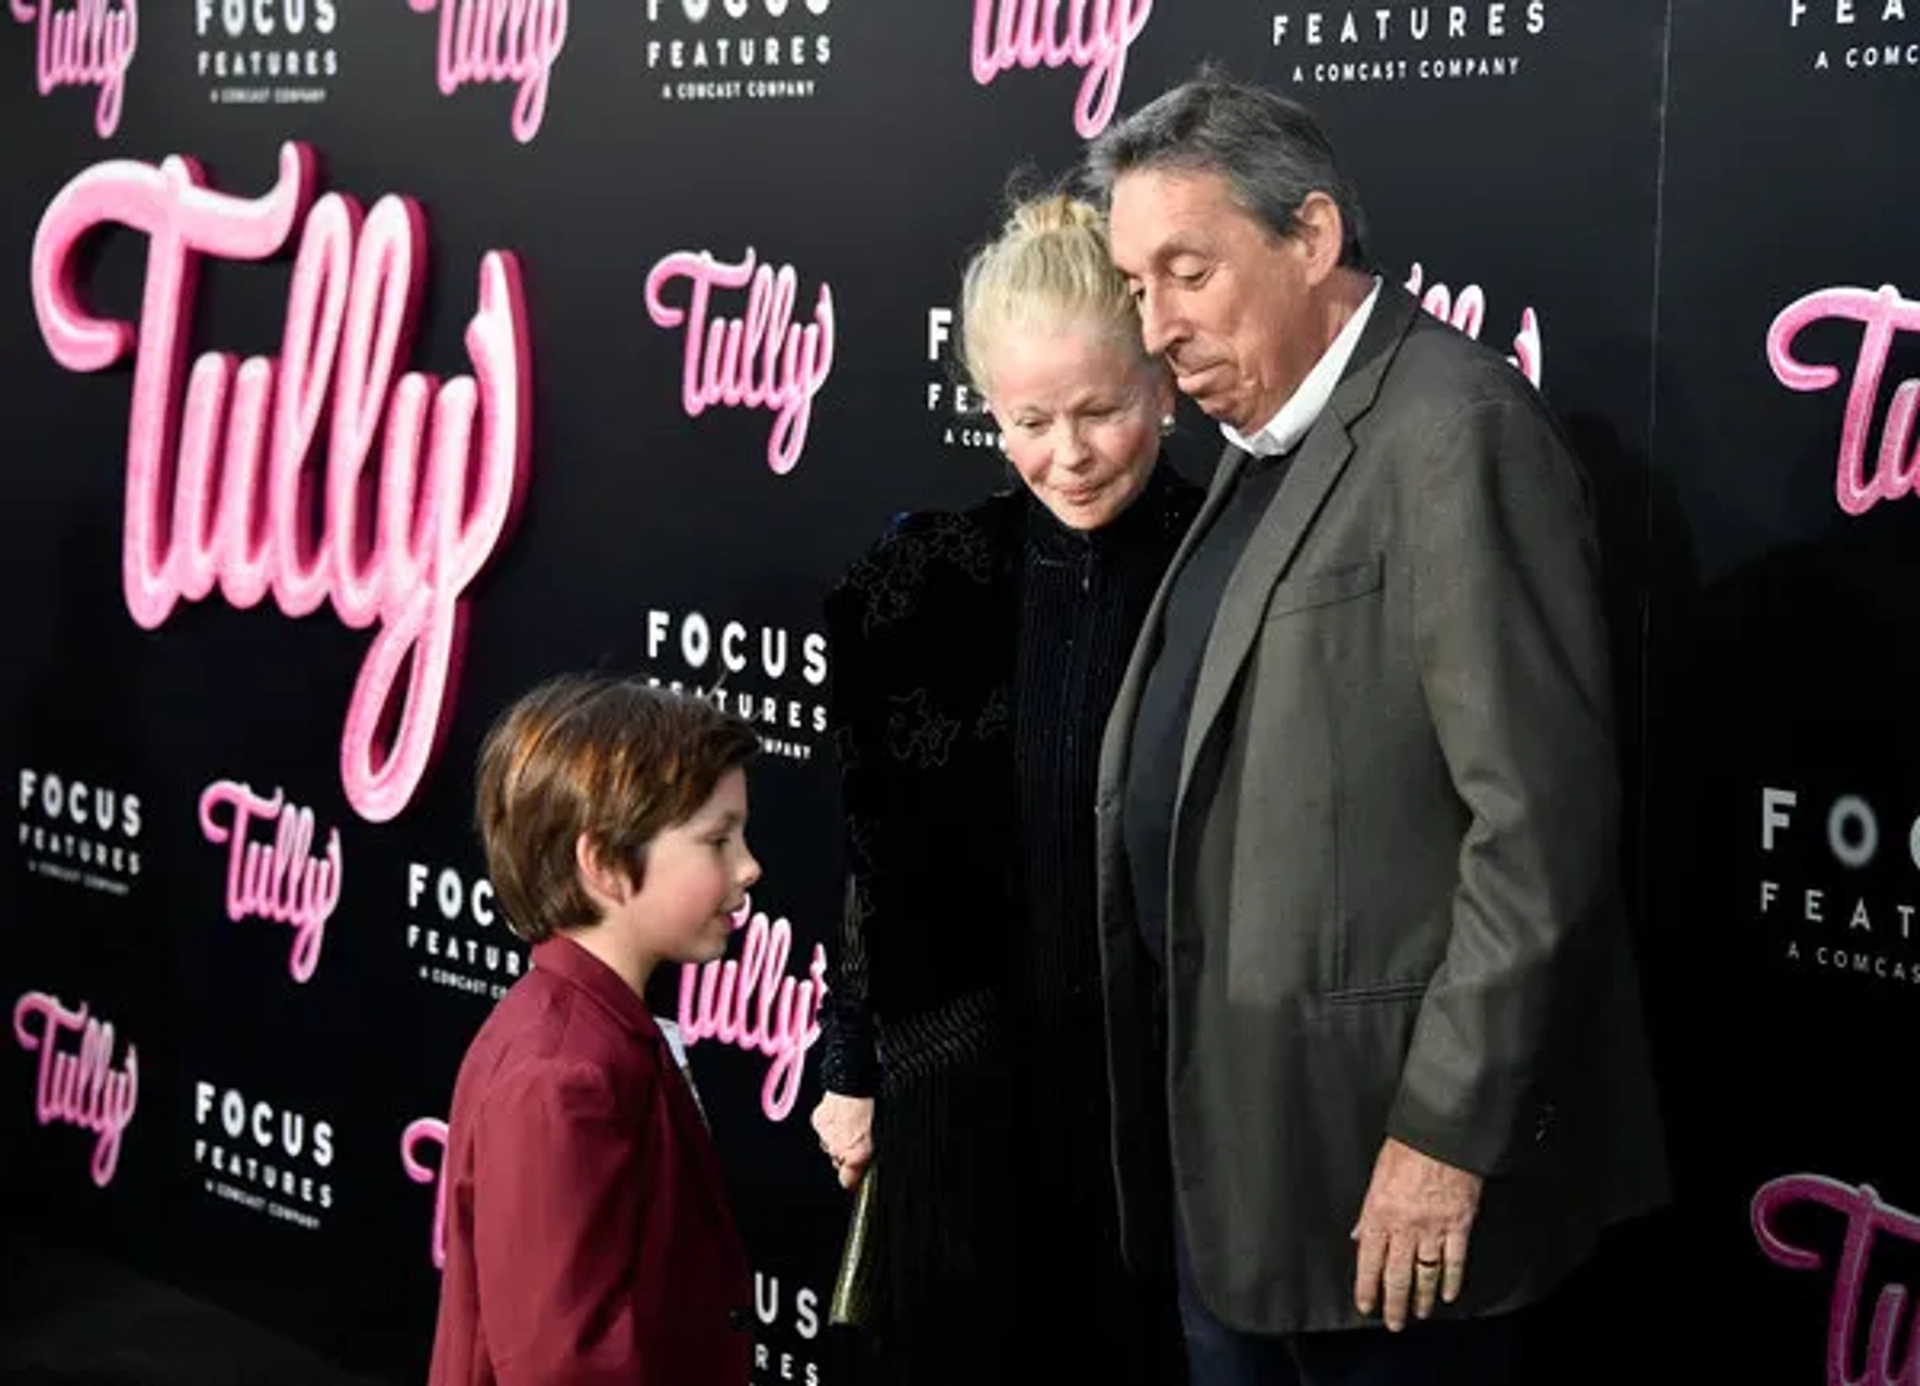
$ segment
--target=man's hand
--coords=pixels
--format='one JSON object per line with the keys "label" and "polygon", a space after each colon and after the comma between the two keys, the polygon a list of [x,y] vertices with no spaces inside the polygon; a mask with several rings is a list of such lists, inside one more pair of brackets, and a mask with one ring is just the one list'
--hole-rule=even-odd
{"label": "man's hand", "polygon": [[871,1137],[874,1102],[872,1098],[856,1098],[828,1092],[814,1110],[811,1121],[823,1151],[832,1159],[842,1187],[853,1188],[872,1158],[873,1150]]}
{"label": "man's hand", "polygon": [[1410,1294],[1415,1318],[1430,1317],[1437,1298],[1451,1304],[1464,1285],[1470,1231],[1480,1200],[1482,1178],[1448,1165],[1389,1137],[1380,1150],[1360,1216],[1351,1236],[1359,1244],[1354,1303],[1362,1314],[1372,1315],[1384,1289],[1384,1318],[1387,1329],[1397,1332],[1405,1326]]}

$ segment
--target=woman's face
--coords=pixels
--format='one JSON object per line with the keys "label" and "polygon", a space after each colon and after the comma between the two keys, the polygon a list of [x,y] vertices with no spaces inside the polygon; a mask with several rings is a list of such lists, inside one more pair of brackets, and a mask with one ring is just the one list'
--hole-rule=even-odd
{"label": "woman's face", "polygon": [[1010,335],[995,345],[989,361],[988,403],[1004,438],[1005,450],[1025,484],[1061,523],[1075,530],[1096,530],[1115,519],[1142,490],[1159,451],[1159,420],[1173,408],[1172,384],[1162,363],[1142,360],[1136,342],[1119,340],[1091,325],[1069,323],[1054,331]]}

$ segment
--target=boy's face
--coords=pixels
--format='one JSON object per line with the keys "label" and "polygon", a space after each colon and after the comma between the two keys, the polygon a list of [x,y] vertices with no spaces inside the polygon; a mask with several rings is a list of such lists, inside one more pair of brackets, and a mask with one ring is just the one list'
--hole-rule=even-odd
{"label": "boy's face", "polygon": [[711,797],[689,819],[660,831],[648,847],[641,886],[620,908],[643,950],[660,961],[707,962],[724,954],[732,927],[731,915],[740,907],[746,891],[760,878],[760,867],[746,845],[747,791],[744,770],[735,767],[720,778]]}

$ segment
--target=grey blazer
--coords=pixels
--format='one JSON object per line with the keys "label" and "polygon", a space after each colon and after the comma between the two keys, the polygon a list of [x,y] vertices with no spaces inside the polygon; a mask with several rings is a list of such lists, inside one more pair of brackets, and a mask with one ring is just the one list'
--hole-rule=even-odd
{"label": "grey blazer", "polygon": [[[1203,1300],[1229,1326],[1271,1333],[1355,1328],[1353,1226],[1385,1136],[1487,1177],[1461,1300],[1441,1316],[1495,1313],[1539,1299],[1588,1254],[1601,1228],[1667,1198],[1665,1157],[1618,881],[1618,777],[1594,521],[1585,475],[1536,391],[1503,358],[1435,320],[1391,284],[1384,287],[1345,375],[1249,542],[1224,591],[1197,681],[1174,815],[1163,1011],[1133,915],[1121,820],[1133,723],[1174,578],[1232,488],[1246,455],[1231,448],[1148,616],[1105,733],[1097,810],[1102,954],[1113,1098],[1114,1149],[1126,1242],[1137,1257],[1180,1219]],[[1173,1186],[1154,1157],[1165,1124]]]}

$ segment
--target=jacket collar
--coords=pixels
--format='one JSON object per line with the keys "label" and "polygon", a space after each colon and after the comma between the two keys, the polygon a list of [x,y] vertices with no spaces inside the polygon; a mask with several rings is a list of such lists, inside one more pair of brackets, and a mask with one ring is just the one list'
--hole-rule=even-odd
{"label": "jacket collar", "polygon": [[644,1003],[618,974],[572,938],[562,934],[557,934],[533,946],[531,953],[533,966],[550,976],[583,992],[632,1034],[665,1042],[664,1038]]}
{"label": "jacket collar", "polygon": [[1383,287],[1382,279],[1376,276],[1366,297],[1305,378],[1272,419],[1252,435],[1245,435],[1223,423],[1221,433],[1234,445],[1257,457],[1281,456],[1291,452],[1309,432],[1346,376],[1347,368],[1362,341]]}
{"label": "jacket collar", "polygon": [[1422,309],[1417,299],[1400,286],[1382,283],[1374,309],[1327,409],[1345,425],[1352,425],[1373,406],[1386,373],[1410,328],[1415,324]]}

